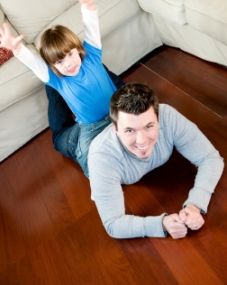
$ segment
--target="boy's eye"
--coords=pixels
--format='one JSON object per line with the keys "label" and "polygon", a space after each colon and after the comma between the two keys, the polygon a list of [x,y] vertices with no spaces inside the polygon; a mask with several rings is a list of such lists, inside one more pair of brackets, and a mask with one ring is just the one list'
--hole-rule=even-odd
{"label": "boy's eye", "polygon": [[60,64],[62,64],[62,60],[59,60],[55,63],[59,65]]}
{"label": "boy's eye", "polygon": [[70,57],[72,55],[72,51],[71,50],[68,54]]}

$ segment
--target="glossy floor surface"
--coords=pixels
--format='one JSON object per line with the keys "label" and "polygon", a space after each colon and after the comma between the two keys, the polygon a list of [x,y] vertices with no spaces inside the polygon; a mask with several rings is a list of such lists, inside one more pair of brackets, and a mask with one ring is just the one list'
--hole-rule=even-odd
{"label": "glossy floor surface", "polygon": [[[227,284],[227,171],[225,170],[210,204],[205,226],[199,232],[189,232],[187,238],[181,240],[148,238],[125,240],[115,240],[109,237],[104,230],[94,204],[91,200],[88,180],[84,177],[79,167],[56,152],[52,147],[50,130],[46,130],[6,160],[0,166],[0,285],[39,285],[115,284],[140,285],[172,285],[179,284],[212,285]],[[146,83],[157,91],[161,102],[170,104],[196,123],[218,149],[227,162],[227,69],[201,60],[176,49],[163,47],[145,58],[124,75],[125,80]],[[132,213],[143,216],[150,215],[158,215],[163,212],[178,212],[193,182],[196,169],[184,159],[175,153],[167,164],[151,173],[134,185],[125,187],[126,208]]]}

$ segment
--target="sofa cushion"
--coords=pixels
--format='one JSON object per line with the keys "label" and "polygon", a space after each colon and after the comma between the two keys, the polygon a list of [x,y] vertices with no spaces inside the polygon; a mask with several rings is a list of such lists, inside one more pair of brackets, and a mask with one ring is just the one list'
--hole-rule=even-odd
{"label": "sofa cushion", "polygon": [[34,39],[41,30],[51,21],[74,4],[79,0],[63,0],[65,1],[59,0],[52,1],[40,0],[36,1],[26,0],[14,1],[16,0],[1,0],[1,5],[2,9],[8,18],[9,20],[19,33],[24,35],[24,39],[29,43],[32,43]]}
{"label": "sofa cushion", "polygon": [[[35,92],[34,90],[40,89],[42,84],[38,78],[23,64],[19,60],[13,57],[0,67],[0,92],[1,96],[0,105],[0,112],[13,104],[14,104],[24,98]],[[23,82],[26,84],[21,84]]]}
{"label": "sofa cushion", "polygon": [[[13,56],[12,52],[4,48],[0,47],[0,65],[1,65],[7,61]],[[0,25],[2,25],[5,19],[3,11],[0,8]]]}
{"label": "sofa cushion", "polygon": [[139,4],[140,4],[141,8],[147,12],[152,13],[176,23],[182,25],[186,24],[186,20],[185,13],[184,4],[185,0],[155,0],[157,1],[149,0],[138,0]]}
{"label": "sofa cushion", "polygon": [[189,24],[190,25],[199,31],[204,33],[217,40],[227,45],[227,1],[219,0],[202,0],[198,1],[190,0],[185,0],[186,17]]}
{"label": "sofa cushion", "polygon": [[11,51],[5,48],[0,47],[0,65],[1,65],[10,59],[13,55]]}
{"label": "sofa cushion", "polygon": [[[13,53],[9,50],[5,48],[2,48],[1,46],[0,51],[0,63],[1,69],[3,64],[3,63],[7,62],[9,59],[13,57]],[[0,11],[0,25],[5,21],[8,25],[13,35],[17,36],[18,35],[14,28],[11,25],[6,18],[5,19],[3,12],[1,15],[1,9]],[[1,78],[0,80],[1,82]],[[0,90],[1,91],[1,88]],[[1,95],[1,92],[0,93]]]}
{"label": "sofa cushion", "polygon": [[[121,26],[131,18],[137,14],[142,12],[136,0],[97,0],[96,2],[98,9],[100,24],[101,36],[104,37],[112,31]],[[63,13],[51,22],[49,24],[37,37],[35,40],[35,45],[39,48],[39,41],[42,34],[46,29],[54,25],[58,24],[65,25],[73,31],[83,40],[83,27],[81,14],[79,6],[79,2],[69,9]],[[124,11],[124,13],[121,12]]]}
{"label": "sofa cushion", "polygon": [[[0,48],[0,66],[7,61],[13,56],[12,52],[4,48]],[[0,25],[5,21],[8,25],[13,35],[16,36],[18,35],[16,31],[15,30],[4,16],[2,13],[2,18],[1,17],[1,13],[0,14]],[[1,12],[1,9],[0,11]],[[2,20],[2,23],[1,21]]]}
{"label": "sofa cushion", "polygon": [[4,14],[0,8],[0,25],[3,23],[4,19]]}

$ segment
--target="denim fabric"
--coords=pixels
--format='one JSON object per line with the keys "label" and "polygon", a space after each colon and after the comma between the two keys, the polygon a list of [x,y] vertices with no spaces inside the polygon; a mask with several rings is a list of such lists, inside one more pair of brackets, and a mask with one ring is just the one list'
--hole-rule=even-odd
{"label": "denim fabric", "polygon": [[76,151],[76,156],[77,160],[81,167],[85,175],[88,177],[88,173],[87,158],[90,144],[95,137],[100,133],[101,133],[104,128],[109,125],[111,121],[109,117],[104,118],[106,119],[100,121],[96,123],[86,124],[80,124],[80,129],[77,146]]}
{"label": "denim fabric", "polygon": [[[80,165],[86,176],[88,176],[87,163],[87,157],[89,146],[93,138],[101,132],[110,122],[109,117],[96,123],[88,124],[80,124],[76,123],[74,119],[71,111],[67,105],[64,100],[56,90],[49,86],[46,86],[46,91],[49,103],[48,108],[48,113],[49,125],[52,132],[52,138],[55,149],[64,155],[70,158],[74,161]],[[124,81],[119,77],[110,71],[105,67],[111,79],[118,89],[123,85],[124,85]]]}
{"label": "denim fabric", "polygon": [[48,99],[49,102],[48,107],[48,115],[49,125],[52,132],[52,139],[55,149],[63,154],[63,155],[70,156],[67,149],[68,139],[68,138],[71,132],[74,128],[78,129],[78,125],[76,124],[71,112],[64,100],[56,90],[51,87],[46,85],[46,92]]}

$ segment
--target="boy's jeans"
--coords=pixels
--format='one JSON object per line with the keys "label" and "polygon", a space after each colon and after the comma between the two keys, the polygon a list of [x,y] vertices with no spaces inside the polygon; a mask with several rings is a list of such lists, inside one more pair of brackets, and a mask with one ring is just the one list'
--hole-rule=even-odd
{"label": "boy's jeans", "polygon": [[77,160],[85,174],[88,178],[88,171],[87,160],[89,148],[90,144],[95,137],[104,130],[105,127],[109,125],[111,121],[109,117],[106,117],[106,118],[96,123],[85,124],[81,124],[79,125],[80,129],[77,146],[76,151],[76,156]]}

